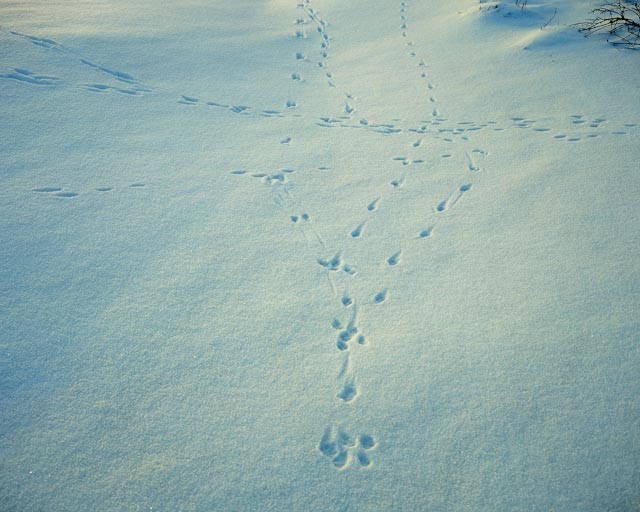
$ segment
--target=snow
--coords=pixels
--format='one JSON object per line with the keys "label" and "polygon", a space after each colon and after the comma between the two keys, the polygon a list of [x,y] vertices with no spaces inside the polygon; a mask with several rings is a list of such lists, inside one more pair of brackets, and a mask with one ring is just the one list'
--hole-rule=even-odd
{"label": "snow", "polygon": [[640,508],[638,293],[638,162],[640,54],[609,45],[603,36],[582,37],[571,24],[585,19],[598,1],[531,0],[523,11],[510,1],[261,0],[160,2],[115,0],[54,2],[0,1],[0,166],[0,509],[5,510],[126,511],[531,510],[634,510]]}

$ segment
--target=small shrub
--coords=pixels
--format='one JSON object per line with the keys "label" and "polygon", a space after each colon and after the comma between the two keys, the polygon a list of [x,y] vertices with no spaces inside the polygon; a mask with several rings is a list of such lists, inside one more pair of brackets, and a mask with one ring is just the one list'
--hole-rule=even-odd
{"label": "small shrub", "polygon": [[607,39],[610,43],[635,49],[640,49],[640,6],[638,2],[628,2],[621,0],[617,0],[612,2],[608,2],[590,12],[594,18],[578,24],[579,30],[587,36],[599,32],[605,32],[617,38],[616,40]]}

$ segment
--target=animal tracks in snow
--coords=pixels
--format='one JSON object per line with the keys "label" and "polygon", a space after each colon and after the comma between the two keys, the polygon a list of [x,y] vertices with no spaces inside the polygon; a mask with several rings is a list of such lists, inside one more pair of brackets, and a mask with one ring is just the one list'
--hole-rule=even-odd
{"label": "animal tracks in snow", "polygon": [[363,235],[367,224],[366,220],[365,222],[360,223],[356,228],[352,230],[350,234],[352,238],[361,238]]}
{"label": "animal tracks in snow", "polygon": [[318,449],[322,455],[329,459],[335,468],[339,470],[344,470],[354,465],[361,468],[369,468],[372,464],[372,455],[378,445],[374,437],[368,434],[362,434],[354,436],[348,433],[341,428],[331,426],[326,428],[318,446]]}
{"label": "animal tracks in snow", "polygon": [[59,79],[55,77],[47,75],[41,75],[23,68],[15,68],[11,72],[0,74],[0,78],[8,79],[39,86],[51,86],[56,85],[59,81]]}
{"label": "animal tracks in snow", "polygon": [[[84,87],[93,92],[106,92],[110,90],[136,96],[152,91],[152,88],[146,85],[131,74],[97,63],[73,49],[53,39],[31,35],[11,30],[9,34],[22,39],[40,48],[63,55],[67,58],[78,63],[89,71],[115,81],[127,84],[125,88],[95,83]],[[44,75],[38,75],[28,70],[20,68],[15,68],[13,73],[7,73],[0,75],[1,78],[9,78],[36,85],[54,85],[62,81],[55,77]]]}
{"label": "animal tracks in snow", "polygon": [[[31,191],[43,196],[48,196],[67,199],[71,199],[79,197],[81,195],[88,194],[92,192],[96,192],[102,194],[114,191],[114,187],[106,186],[98,186],[89,191],[79,192],[65,189],[59,186],[43,186],[41,187],[32,188]],[[145,184],[140,182],[135,182],[128,185],[126,188],[140,188],[145,187]]]}
{"label": "animal tracks in snow", "polygon": [[[234,106],[182,96],[185,106],[204,105],[244,115],[289,118],[289,113],[298,106],[298,92],[322,80],[325,93],[336,95],[336,111],[331,114],[299,110],[301,119],[315,129],[326,131],[357,130],[378,138],[387,150],[379,175],[378,189],[348,212],[340,229],[334,229],[329,247],[318,233],[329,233],[333,227],[324,223],[324,212],[318,211],[312,216],[304,205],[297,202],[292,195],[292,179],[305,180],[315,171],[328,171],[340,178],[346,187],[358,187],[351,173],[360,163],[357,159],[330,166],[314,164],[309,170],[248,171],[241,169],[229,171],[231,175],[243,176],[270,189],[292,230],[300,230],[315,252],[309,262],[309,276],[320,274],[332,287],[325,299],[336,309],[326,321],[328,334],[321,341],[326,349],[334,352],[336,360],[336,386],[332,396],[340,425],[348,416],[346,412],[364,406],[367,388],[362,374],[370,369],[355,355],[372,353],[384,346],[367,322],[367,311],[383,315],[402,300],[402,276],[411,271],[416,251],[426,251],[446,237],[446,230],[440,230],[443,223],[452,223],[468,209],[473,209],[473,196],[488,193],[485,176],[490,169],[491,153],[486,146],[488,134],[497,137],[517,133],[522,137],[546,137],[577,144],[598,136],[623,136],[638,128],[638,124],[630,121],[622,126],[610,127],[611,122],[602,117],[573,114],[563,119],[538,118],[516,115],[500,120],[450,119],[441,113],[447,109],[436,89],[427,56],[411,37],[410,1],[399,3],[401,44],[410,72],[420,86],[419,115],[413,122],[393,117],[387,122],[376,122],[364,112],[353,91],[348,91],[331,65],[334,39],[331,25],[314,7],[311,0],[303,0],[292,20],[295,31],[286,54],[290,67],[282,79],[289,91],[288,109],[267,112],[241,105]],[[350,435],[341,427],[326,427],[318,449],[339,470],[370,467],[372,453],[379,444],[369,435]],[[425,196],[424,218],[407,231],[381,236],[379,219],[390,225],[404,222],[407,218],[396,218],[398,200],[412,196]],[[299,142],[299,134],[285,123],[272,143],[287,153],[292,140]],[[366,259],[371,254],[374,264]]]}
{"label": "animal tracks in snow", "polygon": [[348,377],[345,381],[340,392],[339,392],[337,396],[341,401],[349,403],[354,401],[358,396],[358,390],[355,377]]}

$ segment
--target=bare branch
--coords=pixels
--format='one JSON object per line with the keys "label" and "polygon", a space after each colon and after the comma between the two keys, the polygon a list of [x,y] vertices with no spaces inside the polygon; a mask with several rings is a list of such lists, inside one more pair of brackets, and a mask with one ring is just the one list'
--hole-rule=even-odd
{"label": "bare branch", "polygon": [[584,22],[576,24],[581,32],[588,36],[594,33],[604,32],[618,39],[608,41],[615,45],[624,46],[635,49],[640,49],[640,6],[638,2],[629,2],[622,0],[617,0],[613,2],[608,2],[597,8],[591,11],[593,18]]}

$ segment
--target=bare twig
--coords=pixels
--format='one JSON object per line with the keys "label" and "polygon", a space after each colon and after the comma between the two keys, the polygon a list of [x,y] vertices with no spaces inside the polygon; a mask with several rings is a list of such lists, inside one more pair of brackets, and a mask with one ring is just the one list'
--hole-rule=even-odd
{"label": "bare twig", "polygon": [[557,14],[557,8],[555,8],[554,11],[553,15],[550,18],[543,26],[542,24],[541,30],[542,30],[548,26],[555,17]]}
{"label": "bare twig", "polygon": [[588,36],[594,33],[601,32],[605,32],[618,38],[617,40],[607,40],[613,44],[636,49],[640,48],[640,6],[638,2],[629,2],[621,0],[617,0],[613,2],[608,2],[598,8],[591,11],[595,18],[576,24],[581,32]]}

